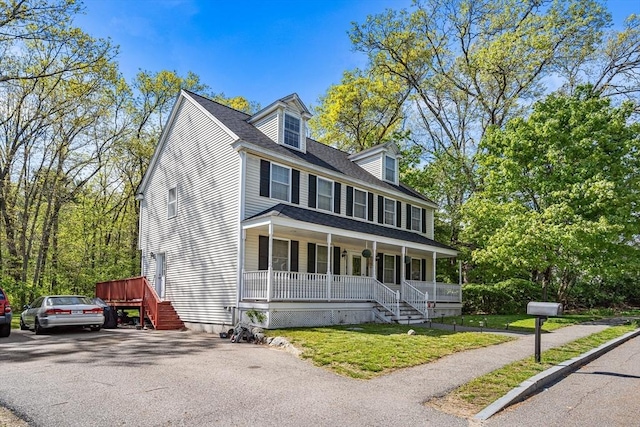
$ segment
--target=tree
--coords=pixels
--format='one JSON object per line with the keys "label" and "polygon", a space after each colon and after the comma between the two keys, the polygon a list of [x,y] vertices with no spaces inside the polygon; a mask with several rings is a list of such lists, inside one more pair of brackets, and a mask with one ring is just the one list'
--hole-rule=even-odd
{"label": "tree", "polygon": [[402,139],[401,135],[405,104],[410,89],[394,76],[370,73],[366,74],[360,70],[344,71],[341,83],[330,87],[325,95],[320,98],[320,104],[315,110],[316,115],[309,123],[315,138],[322,142],[348,152],[356,152],[395,139]]}
{"label": "tree", "polygon": [[491,128],[482,141],[479,173],[485,185],[465,206],[466,218],[465,237],[480,246],[473,253],[474,262],[488,264],[511,275],[527,274],[541,283],[545,292],[552,283],[558,286],[557,299],[565,302],[576,280],[624,274],[640,269],[637,239],[640,232],[640,123],[629,123],[634,107],[630,102],[614,108],[609,98],[596,96],[591,86],[577,87],[574,95],[552,94],[543,101],[535,104],[530,117],[511,119],[504,129]]}

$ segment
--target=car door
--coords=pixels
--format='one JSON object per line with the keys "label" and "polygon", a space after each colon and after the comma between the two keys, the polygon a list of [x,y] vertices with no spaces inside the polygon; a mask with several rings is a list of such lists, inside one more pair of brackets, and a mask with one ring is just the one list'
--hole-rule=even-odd
{"label": "car door", "polygon": [[30,304],[28,306],[23,315],[23,320],[26,326],[30,328],[33,328],[35,324],[35,318],[39,310],[42,305],[45,298],[43,297],[39,297]]}

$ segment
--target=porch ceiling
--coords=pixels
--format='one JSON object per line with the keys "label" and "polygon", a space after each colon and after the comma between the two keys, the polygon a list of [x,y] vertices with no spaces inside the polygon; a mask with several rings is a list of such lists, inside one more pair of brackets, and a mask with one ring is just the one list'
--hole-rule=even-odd
{"label": "porch ceiling", "polygon": [[283,204],[279,204],[242,222],[244,230],[257,229],[261,233],[268,234],[270,223],[275,227],[274,233],[299,240],[326,241],[327,234],[331,234],[331,243],[340,246],[355,246],[372,248],[372,243],[376,241],[378,251],[388,250],[392,251],[404,246],[409,250],[435,252],[438,257],[452,257],[458,255],[456,250],[416,233],[404,230],[319,212]]}

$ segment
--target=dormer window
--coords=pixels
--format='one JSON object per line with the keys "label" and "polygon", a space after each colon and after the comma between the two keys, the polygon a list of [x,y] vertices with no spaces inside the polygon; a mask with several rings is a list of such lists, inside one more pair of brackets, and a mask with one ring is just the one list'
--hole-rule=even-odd
{"label": "dormer window", "polygon": [[284,144],[288,145],[297,149],[301,148],[300,147],[300,119],[295,117],[285,113],[284,120]]}
{"label": "dormer window", "polygon": [[395,183],[396,181],[397,162],[396,159],[389,156],[385,155],[385,180],[389,182]]}

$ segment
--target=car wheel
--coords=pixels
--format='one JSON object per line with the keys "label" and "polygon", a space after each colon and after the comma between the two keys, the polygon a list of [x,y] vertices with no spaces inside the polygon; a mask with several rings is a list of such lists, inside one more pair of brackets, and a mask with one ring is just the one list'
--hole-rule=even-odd
{"label": "car wheel", "polygon": [[24,322],[24,321],[21,316],[20,321],[20,330],[28,330],[28,328]]}
{"label": "car wheel", "polygon": [[39,322],[39,320],[36,316],[34,323],[34,331],[36,335],[41,335],[44,331],[42,327]]}
{"label": "car wheel", "polygon": [[7,337],[10,335],[11,331],[11,325],[9,324],[5,324],[1,326],[0,327],[0,337]]}
{"label": "car wheel", "polygon": [[102,328],[99,326],[95,326],[93,327],[94,326],[90,327],[90,330],[94,332],[96,332],[100,330]]}

